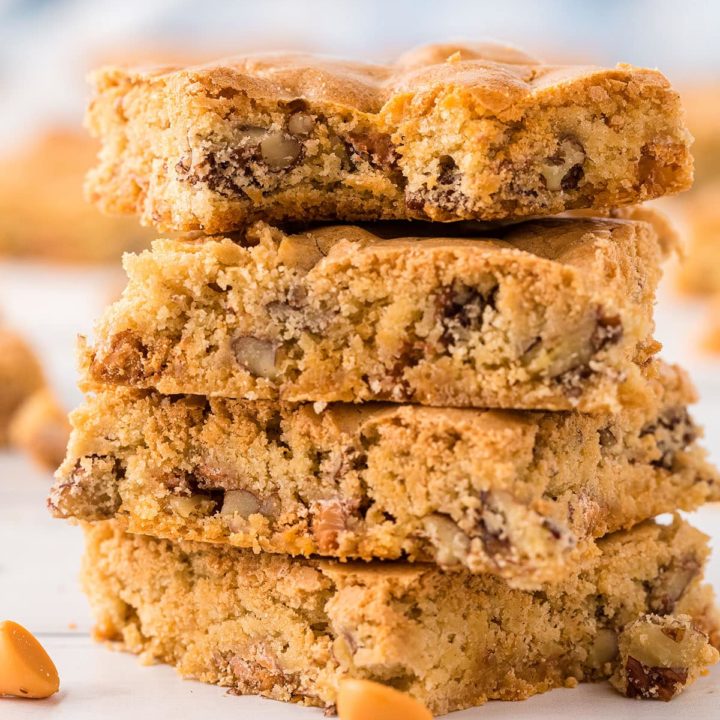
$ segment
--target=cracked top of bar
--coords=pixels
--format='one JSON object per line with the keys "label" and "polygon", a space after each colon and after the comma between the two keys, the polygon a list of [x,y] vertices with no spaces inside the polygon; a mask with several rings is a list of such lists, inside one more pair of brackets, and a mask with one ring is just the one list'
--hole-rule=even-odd
{"label": "cracked top of bar", "polygon": [[600,210],[687,190],[692,180],[691,139],[678,95],[660,72],[621,64],[614,68],[547,65],[519,51],[489,43],[434,45],[414,49],[387,66],[348,62],[304,54],[271,54],[227,59],[199,67],[147,69],[102,68],[93,75],[95,93],[87,115],[88,128],[103,142],[98,164],[86,183],[89,197],[106,211],[139,214],[143,222],[165,231],[220,233],[243,227],[248,221],[404,219],[496,221],[551,214],[578,208]]}

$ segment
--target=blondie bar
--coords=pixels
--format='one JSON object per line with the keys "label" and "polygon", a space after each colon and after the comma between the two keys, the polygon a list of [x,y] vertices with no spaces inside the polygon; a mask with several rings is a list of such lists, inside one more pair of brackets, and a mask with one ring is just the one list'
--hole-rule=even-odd
{"label": "blondie bar", "polygon": [[[333,708],[339,681],[346,677],[374,680],[408,692],[438,714],[480,704],[490,699],[519,700],[551,688],[609,677],[617,667],[624,629],[647,614],[691,616],[694,626],[717,643],[720,638],[711,589],[700,581],[707,550],[705,536],[678,520],[671,527],[649,523],[602,539],[598,556],[586,560],[566,582],[535,593],[510,588],[495,576],[442,572],[432,565],[395,563],[348,564],[250,552],[200,543],[174,543],[145,536],[125,534],[114,520],[87,527],[83,580],[97,621],[96,636],[147,659],[172,663],[183,676],[230,687],[232,691]],[[716,661],[717,655],[702,645],[697,657],[678,651],[678,665],[691,666]]]}
{"label": "blondie bar", "polygon": [[373,220],[377,219],[496,220],[553,214],[573,208],[607,208],[685,190],[692,180],[690,141],[678,95],[660,72],[621,64],[614,68],[546,65],[524,54],[491,44],[425,46],[410,52],[389,66],[344,62],[316,56],[271,54],[232,58],[204,66],[132,70],[108,67],[94,74],[95,94],[87,115],[88,127],[103,142],[98,164],[86,183],[90,199],[109,212],[140,213],[143,222],[167,231],[200,231],[214,235],[242,227],[250,220]]}
{"label": "blondie bar", "polygon": [[8,443],[9,427],[14,414],[26,399],[33,393],[44,385],[45,379],[40,363],[32,349],[19,334],[8,328],[0,327],[0,448]]}
{"label": "blondie bar", "polygon": [[186,393],[252,399],[334,402],[384,400],[435,405],[595,411],[614,409],[644,390],[640,365],[660,347],[652,339],[652,311],[663,251],[650,224],[606,219],[554,219],[507,227],[482,236],[466,228],[455,229],[462,237],[401,237],[409,231],[437,233],[437,226],[373,226],[375,234],[356,226],[330,226],[290,235],[259,222],[240,237],[191,241],[163,240],[154,243],[151,251],[124,258],[130,281],[121,299],[107,310],[96,328],[96,345],[80,344],[86,390],[108,383],[153,388],[165,394]]}
{"label": "blondie bar", "polygon": [[31,257],[64,262],[117,262],[124,251],[138,250],[149,245],[153,235],[128,218],[104,216],[83,199],[83,177],[92,165],[98,147],[81,129],[57,128],[45,132],[29,144],[0,158],[0,255]]}
{"label": "blondie bar", "polygon": [[573,569],[571,559],[595,550],[591,539],[680,507],[689,510],[711,499],[720,499],[720,478],[695,442],[698,431],[685,409],[693,391],[679,369],[659,365],[648,368],[656,395],[653,403],[612,416],[432,408],[410,405],[330,405],[318,414],[311,405],[287,406],[269,402],[183,396],[164,397],[150,391],[108,390],[93,396],[71,416],[75,429],[48,504],[55,515],[86,520],[122,518],[130,531],[177,540],[198,540],[289,554],[435,561],[439,565],[499,574],[515,586],[536,586]]}

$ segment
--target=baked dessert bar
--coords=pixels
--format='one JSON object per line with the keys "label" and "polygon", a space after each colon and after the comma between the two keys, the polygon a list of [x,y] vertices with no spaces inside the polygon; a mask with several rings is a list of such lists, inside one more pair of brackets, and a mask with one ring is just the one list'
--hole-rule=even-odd
{"label": "baked dessert bar", "polygon": [[299,54],[236,57],[203,66],[131,70],[107,67],[93,76],[94,94],[87,116],[88,127],[103,143],[98,163],[86,183],[90,199],[108,212],[139,213],[143,222],[167,231],[222,233],[242,227],[250,220],[374,220],[378,219],[497,220],[554,214],[573,208],[606,208],[686,190],[692,181],[691,137],[685,126],[679,97],[660,72],[621,64],[614,68],[546,65],[520,52],[490,44],[428,46],[413,50],[388,67]]}
{"label": "baked dessert bar", "polygon": [[[230,687],[233,691],[333,708],[339,681],[346,676],[379,681],[408,692],[438,715],[494,699],[517,700],[560,686],[609,677],[618,665],[618,646],[625,654],[624,629],[647,614],[685,615],[716,644],[720,638],[711,588],[701,584],[701,571],[707,552],[705,536],[677,519],[670,527],[649,523],[602,539],[598,556],[586,560],[566,582],[535,593],[512,589],[495,576],[445,573],[431,565],[394,563],[351,564],[260,554],[201,543],[174,543],[145,536],[126,534],[112,521],[87,526],[83,580],[97,623],[95,636],[151,660],[173,663],[183,676]],[[688,667],[717,659],[703,650],[699,657],[679,656]]]}
{"label": "baked dessert bar", "polygon": [[131,531],[178,540],[198,540],[279,553],[364,558],[406,558],[501,575],[514,585],[536,586],[572,570],[571,559],[594,550],[591,539],[680,507],[689,510],[711,499],[720,500],[720,478],[695,441],[699,432],[686,410],[694,394],[681,370],[655,363],[646,370],[656,396],[644,407],[624,410],[617,416],[431,408],[412,405],[329,405],[320,413],[312,405],[290,406],[269,402],[183,396],[165,397],[151,391],[107,390],[90,397],[71,417],[75,429],[48,503],[55,516],[89,520],[121,518]]}
{"label": "baked dessert bar", "polygon": [[649,614],[642,617],[626,626],[619,639],[619,661],[610,682],[622,693],[632,698],[671,700],[704,673],[708,666],[717,662],[719,653],[708,641],[708,636],[696,627],[691,617],[684,615],[673,616]]}
{"label": "baked dessert bar", "polygon": [[0,158],[0,255],[29,257],[61,262],[117,262],[123,251],[138,250],[149,245],[153,235],[128,218],[103,216],[83,198],[83,182],[85,174],[92,165],[98,149],[97,144],[80,129],[58,127],[47,130],[26,145]]}
{"label": "baked dessert bar", "polygon": [[44,385],[45,381],[41,366],[34,352],[21,336],[9,328],[0,327],[0,447],[7,445],[9,427],[14,414],[24,401],[35,391]]}
{"label": "baked dessert bar", "polygon": [[328,226],[290,235],[259,222],[246,234],[233,238],[156,241],[149,252],[124,258],[130,281],[120,301],[110,307],[96,327],[96,345],[81,347],[85,389],[111,384],[151,387],[165,394],[184,393],[253,399],[320,402],[385,400],[433,405],[593,411],[613,410],[644,389],[640,366],[659,346],[652,339],[652,310],[663,252],[653,229],[649,224],[607,219],[555,219],[506,227],[484,235],[460,227],[461,237],[404,237],[405,232],[437,232],[437,226],[374,226],[374,234],[356,226]]}

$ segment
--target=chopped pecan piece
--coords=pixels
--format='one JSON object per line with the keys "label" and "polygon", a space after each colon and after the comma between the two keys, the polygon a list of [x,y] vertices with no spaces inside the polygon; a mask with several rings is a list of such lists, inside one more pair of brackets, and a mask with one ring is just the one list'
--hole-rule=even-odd
{"label": "chopped pecan piece", "polygon": [[441,319],[443,330],[440,341],[446,346],[451,346],[465,336],[467,332],[477,332],[482,329],[484,314],[487,308],[494,309],[498,288],[495,284],[486,290],[456,282],[452,287],[447,288],[437,296],[436,302]]}
{"label": "chopped pecan piece", "polygon": [[293,137],[282,132],[271,132],[260,143],[260,150],[261,156],[264,162],[269,169],[274,171],[287,169],[293,166],[297,162],[301,155],[302,149],[300,142]]}
{"label": "chopped pecan piece", "polygon": [[576,138],[566,137],[559,142],[557,152],[546,160],[546,164],[541,168],[541,175],[544,180],[546,188],[551,191],[567,191],[577,188],[584,176],[583,164],[586,156],[582,145]]}
{"label": "chopped pecan piece", "polygon": [[384,169],[392,169],[397,165],[398,155],[389,135],[382,133],[369,131],[365,132],[357,130],[347,134],[346,140],[352,152],[377,167]]}
{"label": "chopped pecan piece", "polygon": [[277,365],[278,357],[278,345],[270,340],[245,335],[241,335],[232,340],[232,349],[239,364],[255,376],[272,380],[277,377],[279,370]]}
{"label": "chopped pecan piece", "polygon": [[621,318],[616,315],[606,315],[598,311],[597,323],[590,340],[591,347],[594,353],[597,353],[610,345],[616,344],[622,339],[623,333],[623,327]]}
{"label": "chopped pecan piece", "polygon": [[669,565],[661,570],[656,580],[649,589],[648,596],[648,606],[650,610],[659,615],[666,615],[673,612],[677,603],[681,598],[692,581],[701,572],[701,565],[696,557],[688,556],[677,562],[673,560]]}
{"label": "chopped pecan piece", "polygon": [[127,329],[114,334],[110,339],[108,346],[97,351],[92,359],[90,370],[94,378],[103,382],[122,384],[133,384],[140,383],[146,379],[144,364],[149,350],[134,330]]}
{"label": "chopped pecan piece", "polygon": [[622,631],[619,638],[620,662],[610,681],[616,689],[631,698],[655,699],[669,701],[695,680],[708,665],[718,661],[718,652],[709,644],[708,637],[693,625],[692,618],[686,615],[670,616],[661,616],[649,614],[641,617],[627,625]]}
{"label": "chopped pecan piece", "polygon": [[50,492],[47,503],[50,511],[55,517],[62,518],[76,517],[85,520],[99,520],[113,518],[122,504],[118,485],[125,475],[124,469],[117,458],[105,455],[89,455],[78,459],[73,469],[69,475],[58,480]]}
{"label": "chopped pecan piece", "polygon": [[345,504],[338,499],[316,501],[311,509],[312,517],[312,533],[320,552],[331,552],[339,548],[339,536],[347,530],[350,514]]}

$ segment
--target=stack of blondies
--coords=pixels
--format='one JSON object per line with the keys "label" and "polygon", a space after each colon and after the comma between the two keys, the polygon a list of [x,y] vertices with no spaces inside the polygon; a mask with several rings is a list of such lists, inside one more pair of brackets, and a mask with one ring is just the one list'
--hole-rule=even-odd
{"label": "stack of blondies", "polygon": [[628,696],[670,699],[717,658],[720,624],[702,574],[708,551],[705,537],[677,516],[658,523],[652,518],[720,498],[720,479],[696,441],[701,432],[686,411],[695,394],[683,371],[658,359],[652,311],[662,264],[675,241],[659,217],[630,204],[687,189],[692,181],[690,142],[678,96],[659,72],[621,65],[613,69],[547,66],[516,50],[483,44],[423,47],[384,67],[302,55],[239,57],[200,67],[132,71],[110,68],[97,73],[88,124],[104,145],[88,184],[91,199],[109,212],[135,213],[176,239],[158,239],[149,251],[124,257],[129,285],[80,348],[86,404],[72,414],[73,435],[49,502],[55,515],[83,520],[87,539],[84,579],[101,638],[149,658],[174,664],[182,674],[234,689],[333,709],[343,678],[373,680],[408,693],[439,714],[496,699],[521,699],[550,688],[607,677]]}

